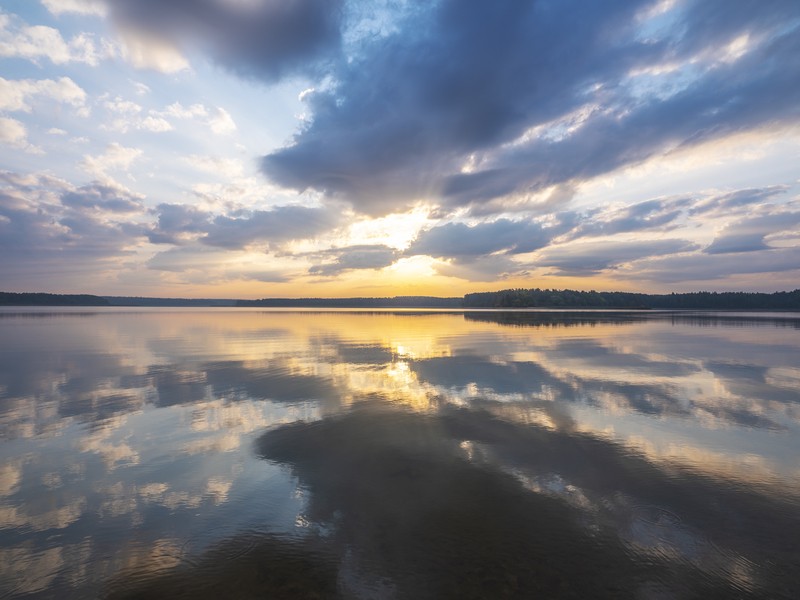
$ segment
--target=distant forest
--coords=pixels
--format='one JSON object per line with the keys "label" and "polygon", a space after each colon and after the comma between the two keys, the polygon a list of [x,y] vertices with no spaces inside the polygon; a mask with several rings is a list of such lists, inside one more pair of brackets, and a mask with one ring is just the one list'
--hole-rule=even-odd
{"label": "distant forest", "polygon": [[225,306],[235,306],[237,301],[233,299],[198,299],[176,298],[134,297],[110,296],[105,296],[104,299],[108,301],[110,305],[114,306],[131,307],[143,306],[160,307],[202,307]]}
{"label": "distant forest", "polygon": [[0,292],[0,306],[178,306],[217,307],[228,306],[251,307],[322,308],[448,308],[452,309],[493,308],[644,309],[776,310],[800,310],[800,289],[787,292],[764,293],[748,292],[704,292],[657,294],[539,289],[511,289],[499,291],[467,294],[463,297],[400,296],[385,298],[267,298],[257,300],[183,299],[132,297],[103,297],[83,294],[71,295],[40,293],[18,293]]}
{"label": "distant forest", "polygon": [[237,306],[246,307],[292,307],[315,308],[461,308],[463,304],[463,299],[459,297],[446,298],[423,296],[395,296],[397,297],[377,298],[362,297],[350,298],[297,298],[293,299],[277,298],[268,298],[257,300],[237,300]]}
{"label": "distant forest", "polygon": [[503,291],[466,294],[463,298],[446,298],[415,296],[404,296],[389,298],[267,298],[259,300],[239,300],[236,306],[267,307],[346,308],[533,308],[640,309],[697,309],[738,310],[800,310],[800,289],[789,292],[763,293],[739,292],[707,292],[675,293],[660,295],[623,292],[609,292],[536,289],[508,289]]}
{"label": "distant forest", "polygon": [[83,294],[74,295],[70,294],[28,293],[20,293],[0,292],[0,306],[107,306],[111,304],[104,298],[98,296]]}
{"label": "distant forest", "polygon": [[475,293],[464,295],[463,308],[531,308],[535,307],[562,308],[688,309],[747,310],[766,309],[771,310],[800,310],[800,288],[790,292],[761,293],[745,292],[701,292],[660,294],[648,294],[621,292],[609,292],[537,289],[509,289],[496,292]]}

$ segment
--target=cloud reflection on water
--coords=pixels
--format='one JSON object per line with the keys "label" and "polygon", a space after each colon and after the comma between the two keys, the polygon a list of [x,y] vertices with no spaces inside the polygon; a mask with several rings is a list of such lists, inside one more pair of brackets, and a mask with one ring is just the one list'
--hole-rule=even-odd
{"label": "cloud reflection on water", "polygon": [[[587,562],[607,561],[605,572],[550,571],[552,585],[584,586],[618,577],[643,594],[658,593],[658,578],[648,570],[654,565],[698,590],[779,593],[793,578],[783,570],[795,556],[782,541],[798,533],[800,474],[797,469],[800,371],[793,360],[799,342],[793,320],[724,319],[682,321],[662,314],[426,313],[152,312],[0,318],[0,421],[4,466],[0,473],[0,546],[17,565],[3,574],[20,590],[99,589],[114,573],[140,570],[137,581],[237,545],[241,530],[267,530],[269,552],[306,552],[309,534],[338,561],[337,590],[417,591],[440,565],[437,548],[478,564],[473,589],[524,590],[530,584],[518,558],[498,549],[491,540],[505,536],[522,555],[545,556],[545,549],[526,539],[544,526],[537,511],[552,515],[550,526],[586,546]],[[462,507],[464,522],[486,516],[480,534],[490,541],[485,549],[455,547],[455,522],[430,520],[446,498],[448,505],[486,485],[493,488]],[[173,544],[178,544],[173,563],[145,569],[138,544]],[[253,440],[267,429],[257,447],[270,464],[252,456]],[[492,560],[504,563],[493,572],[511,574],[501,582],[490,573]],[[566,541],[547,561],[575,551]],[[63,552],[84,542],[77,559]],[[328,481],[319,470],[329,469],[342,480]],[[111,551],[103,539],[123,535]],[[396,460],[400,474],[380,470]],[[223,523],[200,534],[203,523]],[[85,574],[68,582],[66,571]],[[524,523],[515,531],[510,514]]]}
{"label": "cloud reflection on water", "polygon": [[[244,594],[279,594],[280,570],[311,594],[327,589],[325,597],[443,598],[560,597],[685,597],[708,593],[712,597],[782,597],[795,581],[788,568],[794,556],[793,541],[800,530],[797,499],[771,497],[745,488],[722,485],[715,478],[656,465],[622,445],[582,433],[509,423],[479,410],[449,407],[421,413],[373,398],[365,399],[353,410],[312,423],[294,423],[268,431],[257,441],[258,452],[267,460],[290,466],[310,498],[302,514],[306,536],[247,541],[234,537],[212,548],[201,560],[142,583],[127,580],[118,597],[173,597],[178,592],[212,598],[241,569],[259,569],[262,579],[239,581],[236,588]],[[328,570],[325,579],[307,579],[284,561],[303,559],[317,572]],[[771,555],[769,564],[758,564],[758,556]]]}

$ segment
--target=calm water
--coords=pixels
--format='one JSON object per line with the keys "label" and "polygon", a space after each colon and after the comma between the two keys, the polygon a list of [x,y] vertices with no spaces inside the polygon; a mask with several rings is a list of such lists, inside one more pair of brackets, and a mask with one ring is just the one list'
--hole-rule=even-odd
{"label": "calm water", "polygon": [[6,309],[0,312],[0,597],[329,598],[573,598],[800,597],[800,314],[764,315],[641,313],[584,313],[304,312],[173,309]]}

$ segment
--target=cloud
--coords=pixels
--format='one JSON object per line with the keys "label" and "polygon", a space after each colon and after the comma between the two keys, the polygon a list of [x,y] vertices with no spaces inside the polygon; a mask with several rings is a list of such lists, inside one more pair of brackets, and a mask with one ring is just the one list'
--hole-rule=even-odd
{"label": "cloud", "polygon": [[132,84],[135,90],[136,95],[141,96],[145,96],[151,92],[151,88],[145,84],[141,82],[135,81],[131,81],[131,85]]}
{"label": "cloud", "polygon": [[101,57],[92,38],[86,34],[79,34],[66,41],[58,30],[51,27],[38,25],[30,26],[17,19],[4,14],[0,14],[0,57],[21,58],[37,62],[41,59],[47,59],[54,64],[60,65],[72,62],[85,63],[93,66],[98,64]]}
{"label": "cloud", "polygon": [[[557,141],[539,139],[497,154],[487,161],[484,169],[476,173],[452,175],[446,183],[444,194],[449,204],[461,205],[527,190],[538,190],[564,182],[585,180],[680,148],[685,148],[746,130],[773,126],[780,122],[797,122],[799,114],[796,107],[800,97],[800,86],[787,76],[798,56],[797,42],[779,34],[768,46],[741,59],[742,63],[713,69],[706,77],[667,99],[656,99],[596,116],[573,135]],[[775,66],[782,60],[782,55],[789,65]]]}
{"label": "cloud", "polygon": [[[795,204],[792,199],[781,199],[790,189],[786,186],[777,185],[758,188],[749,188],[725,192],[715,191],[697,192],[693,194],[649,199],[626,206],[613,205],[606,208],[593,208],[578,214],[571,213],[577,226],[563,237],[563,242],[594,237],[610,237],[620,234],[647,231],[669,231],[691,224],[699,218],[706,220],[728,221],[722,232],[733,233],[731,219],[747,215],[744,220],[752,220],[754,207],[761,206],[768,213],[751,226],[761,228],[763,236],[777,233],[782,230],[780,218],[770,218],[769,214],[784,214],[785,210],[777,207]],[[794,221],[790,216],[784,224],[793,225]]]}
{"label": "cloud", "polygon": [[335,227],[340,221],[341,216],[334,210],[326,207],[312,208],[291,205],[277,207],[264,211],[253,211],[242,216],[232,217],[221,215],[216,216],[210,224],[206,235],[202,240],[203,244],[231,249],[240,249],[252,244],[265,244],[270,246],[294,240],[311,238]]}
{"label": "cloud", "polygon": [[40,0],[48,11],[57,16],[71,13],[78,14],[104,16],[106,13],[106,6],[103,0]]}
{"label": "cloud", "polygon": [[91,175],[101,180],[107,181],[111,179],[107,172],[110,170],[118,170],[127,171],[131,166],[142,154],[142,150],[123,146],[118,143],[114,142],[107,146],[105,152],[98,156],[84,155],[83,159],[80,164],[81,168]]}
{"label": "cloud", "polygon": [[188,107],[184,107],[180,102],[175,102],[167,107],[164,113],[166,116],[170,116],[181,119],[188,119],[208,116],[208,110],[203,104],[194,104]]}
{"label": "cloud", "polygon": [[776,185],[762,188],[749,188],[712,196],[696,202],[689,212],[690,215],[729,215],[733,213],[749,210],[751,206],[761,204],[788,192],[788,186]]}
{"label": "cloud", "polygon": [[144,230],[135,221],[146,216],[141,197],[125,190],[96,181],[78,188],[64,181],[47,175],[0,172],[0,251],[6,260],[0,261],[0,279],[10,284],[28,281],[38,286],[45,280],[55,286],[73,287],[75,273],[79,273],[88,280],[119,267],[119,261],[143,240]]}
{"label": "cloud", "polygon": [[[426,255],[443,260],[434,267],[438,273],[473,281],[489,281],[514,275],[525,275],[537,267],[554,267],[557,275],[589,275],[608,270],[618,271],[620,265],[656,255],[699,250],[700,245],[684,240],[649,240],[634,242],[629,234],[674,231],[679,229],[689,235],[698,236],[691,226],[693,218],[712,218],[723,227],[716,240],[705,248],[706,253],[737,252],[767,248],[765,238],[772,238],[779,244],[793,243],[792,230],[800,221],[800,213],[792,212],[793,200],[779,198],[788,191],[784,185],[723,192],[708,192],[687,196],[655,198],[624,206],[540,214],[536,219],[513,220],[505,218],[471,224],[453,222],[420,231],[403,255]],[[754,203],[765,205],[760,214],[741,217],[751,211]],[[516,255],[537,252],[533,260],[520,260]],[[763,204],[774,199],[776,204]]]}
{"label": "cloud", "polygon": [[175,102],[159,112],[153,111],[152,115],[161,118],[169,118],[185,120],[194,120],[209,127],[212,132],[219,135],[229,135],[236,131],[237,127],[235,122],[229,112],[221,107],[215,107],[209,108],[202,104],[198,103],[187,106],[182,105],[180,102]]}
{"label": "cloud", "polygon": [[750,252],[764,250],[769,248],[765,241],[766,236],[779,233],[797,227],[800,222],[800,212],[779,211],[768,214],[756,215],[728,224],[704,251],[708,254],[720,254]]}
{"label": "cloud", "polygon": [[505,255],[494,255],[475,257],[468,260],[460,259],[452,259],[447,262],[440,263],[433,266],[434,270],[440,275],[457,278],[474,282],[498,282],[513,276],[525,275],[529,272],[529,268]]}
{"label": "cloud", "polygon": [[277,283],[289,281],[291,274],[273,266],[268,267],[263,264],[255,264],[248,254],[234,250],[216,248],[195,244],[172,248],[158,253],[146,262],[147,269],[169,273],[179,281],[197,284],[209,284],[246,280]]}
{"label": "cloud", "polygon": [[28,142],[27,135],[27,130],[23,124],[19,120],[4,117],[0,117],[0,143],[21,149],[28,153],[37,154],[41,154],[42,150]]}
{"label": "cloud", "polygon": [[118,53],[126,60],[137,69],[152,70],[167,74],[171,74],[189,69],[189,63],[177,47],[165,40],[149,35],[143,32],[124,29],[120,33],[121,44],[117,48]]}
{"label": "cloud", "polygon": [[149,269],[179,273],[194,270],[208,270],[209,266],[219,262],[220,257],[220,252],[214,249],[201,246],[192,246],[172,248],[158,253],[148,260],[146,264]]}
{"label": "cloud", "polygon": [[169,48],[176,53],[185,48],[199,47],[207,51],[217,62],[242,75],[273,81],[293,72],[308,72],[316,61],[322,60],[339,47],[342,2],[335,0],[295,0],[291,2],[268,0],[261,2],[221,2],[217,0],[106,0],[110,17],[129,38],[126,45],[135,47],[135,51],[130,51],[135,64],[175,68],[180,65],[176,60],[168,65],[144,54],[155,47]]}
{"label": "cloud", "polygon": [[237,127],[232,117],[225,109],[217,107],[210,116],[209,123],[211,129],[214,133],[222,135],[230,134],[236,131]]}
{"label": "cloud", "polygon": [[229,250],[240,250],[252,245],[263,245],[276,248],[289,241],[312,238],[331,229],[339,224],[341,217],[337,212],[327,207],[313,208],[292,205],[275,207],[268,210],[244,211],[234,211],[235,216],[216,214],[188,205],[161,204],[157,207],[158,223],[148,234],[151,242],[156,243],[182,244],[195,240],[204,245]]}
{"label": "cloud", "polygon": [[130,117],[141,113],[143,109],[140,105],[132,101],[126,100],[119,96],[114,97],[116,98],[110,98],[106,97],[103,102],[103,106],[110,112]]}
{"label": "cloud", "polygon": [[209,156],[191,155],[183,159],[190,165],[196,169],[221,176],[227,178],[239,177],[243,175],[244,168],[241,162],[236,159]]}
{"label": "cloud", "polygon": [[512,254],[528,253],[548,245],[552,239],[571,227],[570,219],[564,215],[564,220],[552,225],[531,221],[514,221],[507,219],[499,219],[495,221],[481,223],[471,226],[461,223],[451,223],[432,228],[421,232],[406,251],[407,255],[423,254],[438,258],[454,258],[460,261],[468,261],[480,256],[502,251]]}
{"label": "cloud", "polygon": [[[0,143],[13,153],[48,151],[47,168],[63,174],[70,164],[93,181],[89,190],[67,183],[66,191],[38,196],[51,225],[13,213],[20,227],[28,218],[54,239],[85,240],[81,219],[105,235],[111,223],[130,244],[169,244],[222,261],[258,256],[293,268],[292,277],[330,276],[356,269],[382,269],[398,261],[471,281],[570,273],[626,278],[645,266],[649,277],[662,277],[661,267],[688,256],[730,272],[726,256],[782,258],[798,240],[796,209],[784,195],[797,187],[790,174],[773,176],[783,186],[760,187],[773,172],[786,173],[785,163],[761,172],[749,189],[698,190],[697,180],[713,169],[716,187],[746,180],[746,172],[727,180],[729,165],[708,163],[711,149],[737,147],[751,153],[753,140],[791,157],[800,127],[800,37],[800,4],[783,0],[757,6],[745,0],[684,0],[654,4],[652,0],[611,0],[601,5],[585,1],[464,3],[456,0],[420,4],[390,1],[367,5],[349,0],[42,0],[35,13],[44,25],[31,26],[14,15],[0,13],[0,53],[23,70],[0,79]],[[296,134],[258,163],[269,181],[258,180],[241,157],[224,152],[242,132],[246,111],[260,111],[264,120],[280,117],[268,107],[172,94],[208,70],[204,59],[261,85],[283,82],[270,97],[298,118]],[[147,202],[113,182],[135,174],[149,194],[162,184],[157,172],[139,175],[152,159],[145,146],[114,140],[114,132],[170,132],[160,140],[178,167],[172,196]],[[152,73],[139,82],[120,72],[119,87],[88,101],[90,66],[108,58],[173,74],[194,64],[199,72],[164,78]],[[662,156],[679,177],[660,190],[642,177],[658,168]],[[86,15],[105,15],[120,37],[113,43],[103,38],[103,22]],[[65,116],[86,115],[90,106],[95,119],[72,132]],[[400,264],[386,273],[395,282],[415,271]],[[78,136],[101,145],[74,153]],[[204,134],[220,147],[203,149],[195,143]],[[274,127],[264,132],[263,147],[274,147]],[[94,34],[80,33],[81,22],[93,25]],[[300,89],[300,111],[290,107]],[[134,135],[145,145],[153,135]]]}
{"label": "cloud", "polygon": [[[299,190],[314,189],[352,202],[358,211],[381,215],[423,199],[449,208],[479,208],[498,198],[534,199],[554,186],[571,185],[670,152],[745,131],[799,122],[800,84],[794,75],[800,67],[800,41],[796,34],[800,5],[785,1],[756,8],[752,3],[716,0],[676,3],[659,17],[642,17],[650,2],[613,1],[600,4],[582,2],[538,3],[501,2],[465,4],[449,0],[411,12],[391,36],[362,40],[349,61],[337,62],[332,84],[304,94],[310,116],[291,144],[266,156],[261,164],[266,175],[279,184]],[[656,27],[653,19],[673,22],[671,27]]]}
{"label": "cloud", "polygon": [[554,275],[590,275],[618,267],[622,264],[654,256],[675,254],[696,249],[696,245],[684,240],[673,239],[663,240],[582,242],[563,246],[554,246],[542,252],[534,262],[537,267],[554,267]]}
{"label": "cloud", "polygon": [[158,220],[156,226],[148,234],[149,240],[154,243],[181,244],[190,239],[195,239],[198,235],[207,232],[211,215],[193,206],[162,203],[156,209]]}
{"label": "cloud", "polygon": [[312,275],[334,276],[349,270],[362,269],[381,269],[394,263],[401,256],[397,249],[382,244],[373,244],[371,245],[356,245],[332,249],[311,255],[316,263],[308,271]]}
{"label": "cloud", "polygon": [[725,253],[715,254],[693,253],[689,255],[648,259],[637,263],[635,272],[619,274],[639,281],[646,280],[668,283],[701,281],[705,282],[723,279],[731,276],[761,273],[770,273],[793,272],[800,274],[800,247],[795,246],[742,253]]}
{"label": "cloud", "polygon": [[165,132],[173,130],[173,126],[169,122],[162,118],[149,115],[137,123],[137,128],[143,130],[160,133],[161,132]]}
{"label": "cloud", "polygon": [[663,199],[651,199],[614,210],[606,211],[597,211],[571,233],[570,238],[593,236],[609,236],[622,233],[651,230],[662,231],[674,227],[678,219],[685,213],[685,209],[692,204],[691,198],[667,198]]}
{"label": "cloud", "polygon": [[143,114],[144,110],[142,106],[134,102],[118,96],[111,98],[104,96],[101,106],[112,115],[110,122],[101,125],[102,129],[124,133],[132,129],[156,132],[164,132],[173,130],[172,124],[156,111],[151,110],[147,114]]}
{"label": "cloud", "polygon": [[83,107],[86,101],[87,93],[69,77],[62,77],[57,80],[48,79],[38,80],[27,79],[23,80],[8,80],[0,77],[0,110],[15,112],[16,111],[30,113],[33,107],[31,103],[34,98],[43,98],[70,105],[77,108]]}
{"label": "cloud", "polygon": [[143,213],[142,197],[122,188],[108,185],[98,182],[94,182],[74,190],[68,191],[61,196],[61,201],[64,206],[75,209],[109,212],[118,214],[135,213]]}

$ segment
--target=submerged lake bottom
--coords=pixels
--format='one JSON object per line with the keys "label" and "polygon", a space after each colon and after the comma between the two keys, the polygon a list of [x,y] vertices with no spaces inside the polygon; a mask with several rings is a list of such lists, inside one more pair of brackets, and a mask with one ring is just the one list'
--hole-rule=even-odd
{"label": "submerged lake bottom", "polygon": [[800,313],[477,311],[387,311],[244,309],[0,308],[0,598],[398,598],[799,598],[800,582]]}

